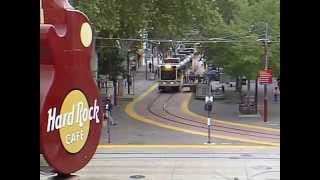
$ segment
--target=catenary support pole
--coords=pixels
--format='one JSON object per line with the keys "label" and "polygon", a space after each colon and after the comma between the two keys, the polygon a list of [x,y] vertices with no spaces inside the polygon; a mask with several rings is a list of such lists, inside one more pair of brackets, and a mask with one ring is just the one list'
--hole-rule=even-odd
{"label": "catenary support pole", "polygon": [[[268,25],[266,22],[265,27],[266,25],[264,45],[265,49],[265,65],[264,69],[267,70],[268,68],[268,40],[269,42],[268,35]],[[264,122],[267,122],[268,120],[268,103],[267,88],[267,84],[264,84]]]}
{"label": "catenary support pole", "polygon": [[128,95],[130,94],[130,87],[129,83],[130,79],[130,69],[129,54],[129,50],[127,53],[127,81]]}

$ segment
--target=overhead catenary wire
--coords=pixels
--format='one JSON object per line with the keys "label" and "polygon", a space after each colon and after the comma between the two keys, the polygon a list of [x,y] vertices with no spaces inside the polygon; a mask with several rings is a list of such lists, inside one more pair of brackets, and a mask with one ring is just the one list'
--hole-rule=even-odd
{"label": "overhead catenary wire", "polygon": [[[219,38],[225,38],[223,39],[227,38],[231,38],[233,37],[237,38],[242,36],[246,37],[244,36],[252,35],[252,33],[250,32],[241,32],[243,33],[235,34],[221,35],[218,36],[224,36]],[[254,33],[259,36],[264,35],[263,33],[261,34],[260,34]]]}
{"label": "overhead catenary wire", "polygon": [[[170,43],[174,42],[177,43],[250,43],[257,42],[257,40],[223,40],[221,38],[215,38],[217,40],[195,40],[194,39],[190,40],[177,40],[159,39],[148,39],[130,38],[109,38],[99,37],[95,37],[95,39],[106,40],[110,40],[129,41],[138,41],[142,42],[161,43]],[[280,43],[280,40],[270,40],[267,42]],[[214,38],[210,38],[210,39],[214,39]],[[217,39],[221,39],[221,40],[219,40]]]}

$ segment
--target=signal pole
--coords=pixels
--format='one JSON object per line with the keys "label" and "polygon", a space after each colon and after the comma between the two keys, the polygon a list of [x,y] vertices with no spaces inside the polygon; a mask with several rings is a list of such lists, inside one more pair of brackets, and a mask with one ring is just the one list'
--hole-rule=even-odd
{"label": "signal pole", "polygon": [[[265,23],[265,36],[264,43],[265,63],[264,61],[265,66],[264,69],[267,70],[268,68],[268,40],[269,42],[268,35],[268,25],[269,24]],[[264,84],[264,122],[267,122],[268,118],[268,105],[267,88],[267,84]]]}

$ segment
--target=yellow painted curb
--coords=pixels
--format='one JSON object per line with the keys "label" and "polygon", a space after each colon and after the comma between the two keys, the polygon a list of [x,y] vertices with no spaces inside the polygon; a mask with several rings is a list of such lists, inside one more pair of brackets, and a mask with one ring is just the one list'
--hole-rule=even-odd
{"label": "yellow painted curb", "polygon": [[[275,129],[271,128],[257,126],[245,124],[230,122],[222,120],[214,119],[214,121],[215,121],[222,124],[234,125],[234,126],[250,128],[264,130],[276,132],[280,132],[280,130],[279,129]],[[207,121],[207,117],[200,115],[191,111],[190,110],[188,106],[189,103],[191,99],[192,95],[193,94],[188,94],[186,99],[184,100],[182,104],[181,109],[184,113],[197,117],[205,121],[205,122]]]}
{"label": "yellow painted curb", "polygon": [[[161,123],[151,120],[142,116],[141,116],[134,111],[134,105],[141,100],[147,95],[153,91],[157,86],[157,84],[155,84],[152,86],[145,92],[140,96],[132,101],[133,102],[128,103],[126,107],[125,108],[125,112],[132,118],[138,121],[139,121],[150,124],[160,127],[168,129],[186,133],[203,136],[207,137],[207,133],[185,129],[177,127],[171,126]],[[277,143],[266,142],[240,138],[226,136],[220,135],[211,135],[211,137],[219,138],[229,140],[245,142],[250,143],[266,145],[273,146],[279,146],[279,144]]]}

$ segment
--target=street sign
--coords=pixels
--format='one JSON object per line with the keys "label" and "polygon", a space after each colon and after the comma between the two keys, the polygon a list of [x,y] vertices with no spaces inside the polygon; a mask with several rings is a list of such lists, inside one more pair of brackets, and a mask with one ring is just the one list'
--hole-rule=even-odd
{"label": "street sign", "polygon": [[270,70],[262,70],[260,71],[259,80],[260,84],[272,84],[272,71]]}

